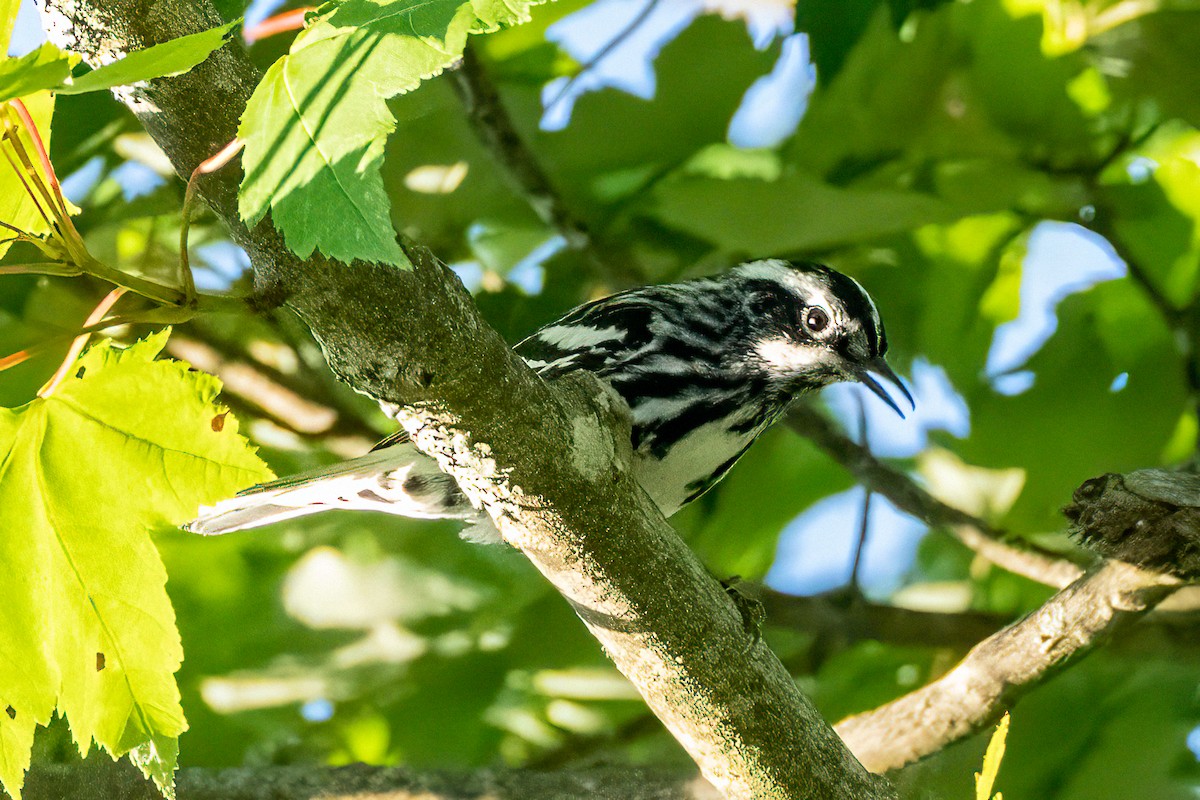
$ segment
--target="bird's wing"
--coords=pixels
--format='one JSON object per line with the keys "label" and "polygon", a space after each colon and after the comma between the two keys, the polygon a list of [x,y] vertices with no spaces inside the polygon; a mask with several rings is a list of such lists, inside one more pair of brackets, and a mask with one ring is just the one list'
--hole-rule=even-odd
{"label": "bird's wing", "polygon": [[545,326],[518,344],[514,349],[527,363],[544,377],[553,377],[577,370],[585,370],[601,376],[650,345],[653,339],[652,323],[655,317],[655,306],[644,297],[645,290],[631,290],[578,307],[560,319]]}

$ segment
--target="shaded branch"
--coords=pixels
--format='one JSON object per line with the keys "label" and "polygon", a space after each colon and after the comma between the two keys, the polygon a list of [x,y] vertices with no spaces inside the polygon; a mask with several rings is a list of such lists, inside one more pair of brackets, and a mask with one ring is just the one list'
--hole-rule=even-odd
{"label": "shaded branch", "polygon": [[473,46],[469,45],[464,50],[461,64],[454,74],[454,85],[477,135],[495,159],[507,172],[530,206],[545,223],[562,234],[570,247],[581,250],[591,246],[590,236],[585,227],[568,209],[536,159],[526,146],[499,96],[499,92]]}
{"label": "shaded branch", "polygon": [[1077,658],[1093,650],[1119,628],[1138,618],[1174,591],[1181,583],[1177,578],[1147,571],[1122,562],[1108,561],[1080,578],[1023,620],[978,644],[957,666],[937,680],[882,707],[842,720],[835,728],[863,764],[876,773],[898,768],[928,755],[995,722],[1016,699],[1058,671],[1069,658]]}
{"label": "shaded branch", "polygon": [[454,72],[454,84],[477,136],[504,170],[529,205],[544,223],[561,234],[570,248],[582,252],[593,268],[616,286],[629,286],[641,283],[641,276],[627,259],[615,258],[599,249],[587,225],[570,210],[521,136],[499,95],[499,91],[474,47],[468,45],[464,50],[461,66]]}
{"label": "shaded branch", "polygon": [[[528,770],[481,770],[470,772],[422,772],[401,768],[357,764],[341,767],[296,766],[225,769],[182,768],[177,775],[177,800],[418,800],[558,800],[562,798],[594,798],[598,800],[720,800],[719,793],[694,773],[639,769],[626,766],[551,772]],[[159,795],[130,764],[112,762],[98,757],[76,766],[35,768],[29,774],[23,796],[27,800],[159,800]]]}
{"label": "shaded branch", "polygon": [[1068,560],[1032,547],[1017,547],[1004,542],[1004,533],[984,520],[948,505],[934,497],[905,473],[881,462],[867,449],[842,433],[828,417],[808,404],[796,404],[786,419],[793,430],[809,439],[871,490],[888,498],[897,508],[918,518],[930,526],[947,529],[964,545],[999,566],[1043,584],[1059,588],[1069,585],[1083,573],[1082,569]]}
{"label": "shaded branch", "polygon": [[764,587],[753,591],[753,597],[763,604],[767,617],[767,624],[821,635],[827,633],[835,634],[849,642],[869,639],[902,646],[947,647],[964,650],[997,631],[1013,618],[1000,614],[978,611],[944,613],[915,610],[871,602],[847,593],[836,593],[812,596],[793,596]]}

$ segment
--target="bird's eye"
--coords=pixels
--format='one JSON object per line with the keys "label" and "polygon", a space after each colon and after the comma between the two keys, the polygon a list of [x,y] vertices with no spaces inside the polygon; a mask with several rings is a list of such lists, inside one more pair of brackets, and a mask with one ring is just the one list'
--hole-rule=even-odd
{"label": "bird's eye", "polygon": [[830,322],[830,318],[828,314],[824,309],[815,306],[808,309],[804,317],[804,324],[808,331],[815,334],[823,332],[828,326]]}

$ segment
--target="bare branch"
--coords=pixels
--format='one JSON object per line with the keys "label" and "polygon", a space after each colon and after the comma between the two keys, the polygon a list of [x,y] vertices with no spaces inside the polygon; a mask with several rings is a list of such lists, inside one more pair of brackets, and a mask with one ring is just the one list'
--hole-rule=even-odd
{"label": "bare branch", "polygon": [[804,631],[818,635],[835,635],[850,643],[868,639],[904,646],[947,647],[965,651],[1001,628],[1012,619],[1003,615],[978,611],[943,613],[915,610],[871,602],[847,592],[810,596],[795,596],[762,587],[746,592],[763,604],[769,625]]}
{"label": "bare branch", "polygon": [[545,223],[559,231],[572,249],[583,249],[590,246],[590,238],[582,223],[569,211],[538,162],[527,148],[499,96],[499,92],[473,46],[469,45],[464,50],[461,66],[454,73],[454,84],[477,134],[499,164],[505,168],[532,208]]}
{"label": "bare branch", "polygon": [[886,497],[898,508],[916,517],[932,527],[944,527],[966,546],[1004,569],[1056,588],[1066,587],[1084,572],[1078,566],[1058,556],[1029,547],[1018,547],[1004,543],[1004,533],[983,520],[946,504],[935,498],[906,474],[879,461],[864,447],[843,434],[826,416],[809,405],[799,404],[789,413],[788,423],[793,430],[808,438],[870,489]]}
{"label": "bare branch", "polygon": [[1061,668],[1068,658],[1082,656],[1106,640],[1116,629],[1140,617],[1180,586],[1180,579],[1111,560],[1080,578],[1022,621],[998,633],[976,646],[956,667],[937,680],[882,707],[838,722],[836,729],[866,767],[879,773],[904,766],[990,725],[1020,696]]}
{"label": "bare branch", "polygon": [[498,163],[502,165],[529,205],[545,223],[560,233],[570,247],[583,253],[597,273],[616,286],[636,285],[642,279],[628,258],[615,257],[597,247],[589,227],[571,211],[521,136],[499,95],[499,91],[474,48],[469,46],[464,50],[462,63],[455,73],[455,85],[476,133]]}

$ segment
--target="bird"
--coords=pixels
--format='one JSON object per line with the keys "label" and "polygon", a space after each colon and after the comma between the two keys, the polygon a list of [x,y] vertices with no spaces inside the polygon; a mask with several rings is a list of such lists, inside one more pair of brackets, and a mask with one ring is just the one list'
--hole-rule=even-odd
{"label": "bird", "polygon": [[[797,398],[834,382],[859,381],[903,418],[904,412],[875,376],[888,381],[915,410],[912,394],[885,359],[889,345],[876,304],[858,281],[820,263],[763,259],[743,263],[715,276],[630,289],[579,306],[517,344],[514,349],[538,375],[549,380],[576,370],[586,370],[613,389],[627,404],[630,413],[634,477],[667,518],[714,486]],[[252,487],[201,512],[185,529],[203,535],[223,534],[334,509],[374,510],[417,519],[455,519],[465,522],[463,538],[496,543],[500,537],[483,512],[473,507],[456,483],[400,432],[386,438],[362,457]]]}

